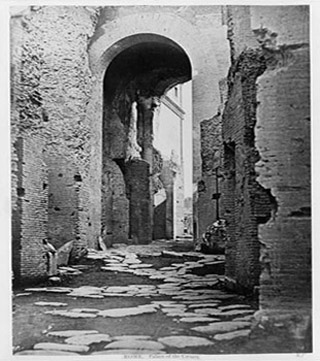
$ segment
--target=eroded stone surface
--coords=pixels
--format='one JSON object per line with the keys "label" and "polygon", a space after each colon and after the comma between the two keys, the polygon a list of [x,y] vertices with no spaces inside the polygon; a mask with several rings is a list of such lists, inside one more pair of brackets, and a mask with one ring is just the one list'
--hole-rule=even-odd
{"label": "eroded stone surface", "polygon": [[158,341],[170,347],[181,348],[190,347],[205,346],[209,346],[214,344],[206,338],[189,336],[169,336],[167,337],[163,337],[158,339]]}
{"label": "eroded stone surface", "polygon": [[94,330],[64,330],[62,331],[52,331],[48,333],[49,336],[66,337],[70,337],[83,335],[94,334],[98,334],[98,331]]}
{"label": "eroded stone surface", "polygon": [[153,305],[141,305],[143,306],[124,308],[119,308],[115,309],[105,310],[99,312],[99,315],[105,317],[120,317],[136,315],[145,313],[149,313],[156,312],[156,307]]}
{"label": "eroded stone surface", "polygon": [[35,345],[34,344],[34,349],[37,350],[49,350],[64,351],[81,352],[85,352],[89,351],[89,347],[84,345],[74,345],[64,344],[54,343],[50,343],[42,342],[44,343],[39,343]]}
{"label": "eroded stone surface", "polygon": [[221,320],[217,318],[207,317],[184,317],[179,320],[181,322],[191,323],[204,322],[209,323],[215,321],[219,321]]}
{"label": "eroded stone surface", "polygon": [[65,341],[66,343],[76,345],[90,345],[94,343],[106,342],[110,342],[111,340],[110,336],[106,334],[100,334],[96,333],[98,334],[91,334],[79,335],[68,338]]}
{"label": "eroded stone surface", "polygon": [[165,352],[160,350],[149,350],[129,349],[125,348],[127,349],[112,349],[103,351],[99,351],[91,353],[92,356],[101,355],[107,355],[118,354],[122,355],[127,354],[131,355],[134,354],[158,354],[165,354]]}
{"label": "eroded stone surface", "polygon": [[204,326],[200,326],[192,328],[194,331],[206,333],[210,334],[223,333],[234,331],[239,329],[246,328],[251,326],[251,323],[247,322],[240,322],[242,321],[237,322],[233,321],[228,321],[230,322],[220,322],[214,323]]}
{"label": "eroded stone surface", "polygon": [[147,340],[151,338],[149,335],[124,335],[120,336],[116,336],[112,337],[112,340],[114,341],[118,341],[135,340]]}
{"label": "eroded stone surface", "polygon": [[223,311],[238,309],[248,309],[252,308],[248,305],[240,304],[231,304],[233,305],[224,306],[220,306],[219,309]]}
{"label": "eroded stone surface", "polygon": [[38,306],[46,306],[61,307],[69,305],[67,303],[59,302],[49,302],[39,301],[34,303],[34,304]]}
{"label": "eroded stone surface", "polygon": [[72,318],[94,318],[98,315],[91,313],[78,312],[66,311],[58,310],[55,310],[51,311],[46,311],[45,314],[48,314],[60,316]]}
{"label": "eroded stone surface", "polygon": [[14,354],[16,355],[14,356],[24,356],[22,355],[29,356],[73,356],[78,355],[77,353],[73,352],[62,351],[54,350],[25,350]]}
{"label": "eroded stone surface", "polygon": [[220,304],[216,303],[212,303],[208,302],[210,303],[205,303],[191,304],[187,307],[192,308],[210,308],[210,307],[214,308],[218,306]]}
{"label": "eroded stone surface", "polygon": [[146,350],[160,350],[164,349],[164,345],[161,343],[155,341],[143,340],[133,339],[135,340],[128,339],[126,340],[120,341],[116,341],[111,343],[106,346],[105,345],[105,349],[127,349]]}

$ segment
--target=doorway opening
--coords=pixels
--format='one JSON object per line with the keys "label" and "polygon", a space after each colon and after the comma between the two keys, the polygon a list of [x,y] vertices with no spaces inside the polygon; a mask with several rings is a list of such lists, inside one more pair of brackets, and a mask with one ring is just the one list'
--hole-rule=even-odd
{"label": "doorway opening", "polygon": [[[112,60],[105,73],[103,92],[103,146],[102,169],[102,232],[104,241],[107,246],[117,243],[147,244],[153,239],[165,238],[170,239],[185,234],[185,217],[191,214],[185,214],[185,178],[191,183],[191,168],[192,164],[190,152],[184,157],[187,140],[191,149],[191,85],[181,85],[191,80],[191,63],[186,53],[178,44],[167,38],[153,34],[138,34],[124,44],[114,44],[114,47],[123,47]],[[183,109],[183,101],[187,102],[186,106],[187,112]],[[189,130],[189,136],[184,139]],[[187,96],[183,96],[184,89]],[[183,177],[186,172],[187,178]]]}

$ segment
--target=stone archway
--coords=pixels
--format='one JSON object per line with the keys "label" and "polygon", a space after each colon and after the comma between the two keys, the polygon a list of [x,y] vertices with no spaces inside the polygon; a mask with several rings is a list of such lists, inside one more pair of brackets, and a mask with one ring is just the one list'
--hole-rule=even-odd
{"label": "stone archway", "polygon": [[159,170],[153,163],[156,156],[156,150],[153,145],[153,122],[155,110],[159,105],[161,97],[169,88],[177,84],[185,82],[191,79],[191,63],[186,53],[178,44],[167,38],[153,34],[139,34],[122,40],[111,47],[110,52],[122,49],[111,61],[104,76],[103,97],[103,128],[102,151],[102,233],[105,242],[109,245],[115,242],[122,242],[130,239],[135,243],[147,243],[151,241],[153,230],[153,209],[154,179]]}
{"label": "stone archway", "polygon": [[[225,52],[228,48],[227,40],[221,43],[221,38],[225,39],[224,30],[219,28],[219,10],[218,8],[207,9],[203,18],[195,19],[191,16],[197,8],[190,8],[180,13],[179,8],[171,7],[157,7],[157,12],[153,6],[148,6],[139,11],[135,7],[110,8],[104,13],[100,14],[99,21],[90,40],[88,52],[92,79],[91,97],[86,110],[87,122],[91,129],[90,158],[89,176],[86,182],[87,186],[89,205],[89,213],[88,217],[91,221],[91,226],[87,228],[87,238],[89,245],[94,246],[101,231],[101,217],[102,211],[101,198],[102,131],[103,115],[103,81],[106,70],[114,59],[125,49],[158,36],[157,42],[162,44],[169,40],[179,46],[188,57],[192,70],[192,115],[193,180],[194,223],[197,224],[197,207],[198,197],[197,184],[201,177],[200,132],[200,122],[204,119],[210,119],[220,105],[220,93],[218,81],[213,83],[212,79],[220,79],[225,76],[229,63]],[[215,28],[215,32],[211,33],[206,30],[209,24]],[[174,85],[172,78],[167,85],[162,84],[163,89]],[[217,27],[211,23],[213,19],[217,22]],[[217,49],[218,59],[212,49]],[[212,18],[213,13],[218,16]],[[222,56],[224,61],[220,62]],[[178,83],[184,80],[179,79]],[[215,47],[219,43],[219,48]]]}

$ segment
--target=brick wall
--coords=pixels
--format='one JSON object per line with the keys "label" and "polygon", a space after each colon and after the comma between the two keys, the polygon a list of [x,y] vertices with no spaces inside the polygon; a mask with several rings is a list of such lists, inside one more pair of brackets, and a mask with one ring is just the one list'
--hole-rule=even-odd
{"label": "brick wall", "polygon": [[[199,227],[202,232],[217,219],[216,206],[216,201],[211,197],[217,193],[216,175],[218,175],[218,182],[221,183],[219,176],[222,169],[218,168],[218,174],[216,171],[217,167],[220,167],[221,159],[222,136],[221,131],[221,118],[220,114],[218,114],[211,119],[202,121],[200,125],[201,129],[201,148],[202,170],[202,177],[200,186],[198,186],[199,208]],[[218,191],[220,192],[221,185],[218,184]]]}
{"label": "brick wall", "polygon": [[13,212],[12,228],[13,260],[14,281],[18,283],[22,281],[28,281],[41,278],[45,276],[47,270],[45,252],[42,242],[47,236],[48,210],[48,184],[47,169],[43,161],[43,140],[38,136],[26,136],[25,138],[19,137],[15,144],[16,151],[18,155],[18,170],[16,174],[18,179],[17,188],[14,190],[18,200],[17,206]]}
{"label": "brick wall", "polygon": [[[224,162],[225,181],[223,187],[223,208],[228,221],[229,241],[226,252],[227,257],[226,272],[242,287],[252,289],[259,284],[260,309],[270,314],[276,310],[285,310],[302,314],[310,310],[311,284],[311,251],[310,160],[310,98],[308,7],[304,6],[282,7],[232,7],[228,9],[229,36],[232,62],[228,77],[229,95],[223,116]],[[234,175],[229,174],[233,167],[232,162],[236,165]],[[243,20],[238,23],[239,15]]]}
{"label": "brick wall", "polygon": [[[75,239],[79,247],[88,244],[87,234],[94,221],[90,219],[88,198],[90,193],[89,180],[90,130],[87,117],[87,106],[91,91],[91,73],[89,67],[87,50],[88,40],[93,31],[96,18],[96,8],[80,7],[31,6],[23,13],[12,19],[11,27],[12,41],[11,45],[12,75],[14,82],[14,103],[12,119],[12,141],[22,131],[42,134],[45,140],[46,160],[49,166],[50,221],[49,232],[53,244],[58,247],[69,240]],[[89,240],[90,245],[94,246],[97,238],[97,234]]]}

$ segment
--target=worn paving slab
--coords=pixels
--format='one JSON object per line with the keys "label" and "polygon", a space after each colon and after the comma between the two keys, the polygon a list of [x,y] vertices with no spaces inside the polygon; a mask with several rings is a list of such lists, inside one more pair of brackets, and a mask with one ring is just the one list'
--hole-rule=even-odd
{"label": "worn paving slab", "polygon": [[49,350],[62,351],[81,352],[85,352],[89,351],[89,347],[84,345],[74,345],[64,344],[44,342],[43,343],[39,343],[34,345],[34,350]]}
{"label": "worn paving slab", "polygon": [[79,354],[74,352],[61,351],[55,350],[23,350],[25,351],[18,352],[13,355],[16,356],[79,356]]}
{"label": "worn paving slab", "polygon": [[106,334],[102,334],[96,333],[98,334],[90,334],[73,336],[64,340],[67,344],[80,345],[90,345],[94,343],[106,342],[110,342],[112,340],[111,339],[110,335]]}
{"label": "worn paving slab", "polygon": [[39,306],[46,306],[61,307],[69,305],[67,303],[59,302],[51,302],[37,301],[39,302],[35,302],[34,305]]}
{"label": "worn paving slab", "polygon": [[209,303],[204,303],[192,304],[188,305],[188,308],[197,308],[195,309],[202,308],[214,308],[218,307],[219,303],[213,303],[207,302]]}
{"label": "worn paving slab", "polygon": [[205,338],[200,337],[188,336],[170,336],[166,337],[162,337],[157,340],[167,346],[171,347],[180,348],[191,347],[208,346],[213,345],[213,342],[212,342]]}
{"label": "worn paving slab", "polygon": [[151,336],[147,335],[122,335],[120,336],[116,336],[112,337],[112,340],[115,341],[123,341],[130,340],[128,341],[135,340],[147,340],[151,339]]}
{"label": "worn paving slab", "polygon": [[152,305],[149,305],[145,306],[141,306],[125,308],[110,309],[106,310],[100,311],[98,315],[100,316],[107,317],[121,317],[137,315],[147,313],[152,313],[157,311],[156,307]]}
{"label": "worn paving slab", "polygon": [[101,351],[94,352],[90,354],[90,356],[109,355],[118,355],[116,354],[123,355],[135,355],[135,354],[139,355],[146,354],[150,355],[159,354],[165,354],[165,352],[160,350],[145,350],[133,349],[129,349],[125,348],[127,349],[113,349]]}
{"label": "worn paving slab", "polygon": [[216,321],[220,321],[220,319],[211,317],[184,317],[178,320],[181,322],[191,323],[204,322],[208,323]]}
{"label": "worn paving slab", "polygon": [[94,334],[98,334],[98,331],[94,330],[65,330],[61,331],[52,331],[47,334],[47,335],[51,336],[64,337],[70,337],[83,335]]}
{"label": "worn paving slab", "polygon": [[138,339],[132,340],[128,339],[126,340],[120,341],[116,341],[112,342],[105,346],[105,349],[127,349],[148,350],[161,350],[165,348],[165,347],[162,343],[154,341],[144,340],[136,340]]}
{"label": "worn paving slab", "polygon": [[231,310],[236,309],[249,309],[247,308],[251,309],[251,306],[243,304],[231,304],[233,305],[221,306],[218,308],[221,309],[223,311]]}
{"label": "worn paving slab", "polygon": [[244,328],[247,328],[251,326],[251,322],[246,322],[236,321],[238,322],[233,321],[229,321],[227,322],[220,322],[214,323],[204,326],[200,326],[192,328],[192,330],[199,332],[210,334],[223,333],[229,332]]}
{"label": "worn paving slab", "polygon": [[50,311],[46,311],[45,314],[47,314],[59,316],[73,318],[93,318],[97,317],[97,314],[80,312],[65,311],[59,310],[54,310]]}

